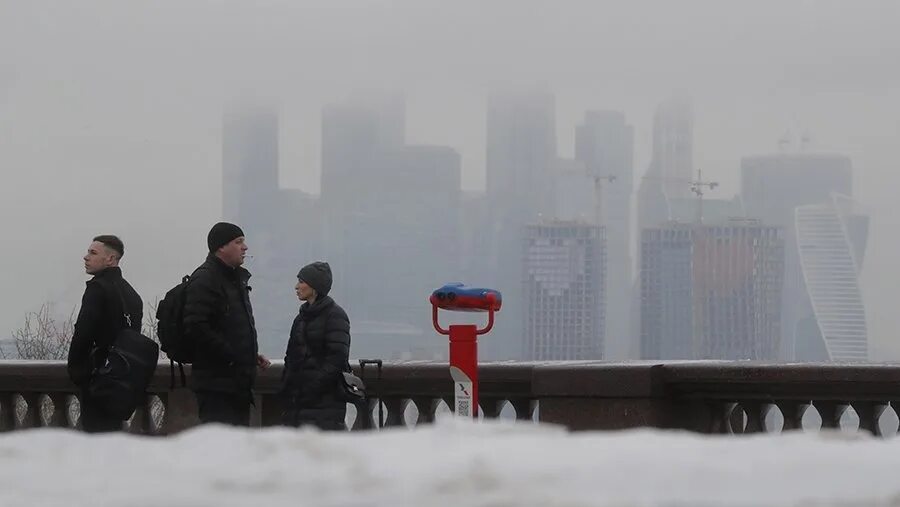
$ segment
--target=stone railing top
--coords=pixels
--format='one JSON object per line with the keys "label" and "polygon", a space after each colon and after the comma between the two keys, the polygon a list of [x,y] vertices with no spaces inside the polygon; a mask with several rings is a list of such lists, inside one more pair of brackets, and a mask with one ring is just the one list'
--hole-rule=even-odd
{"label": "stone railing top", "polygon": [[[480,392],[485,397],[520,398],[634,398],[684,396],[759,399],[807,399],[811,397],[834,399],[900,399],[900,363],[770,363],[747,361],[644,361],[622,362],[587,361],[545,362],[483,362],[479,368]],[[427,361],[393,361],[384,363],[382,380],[375,380],[375,367],[367,367],[364,379],[372,391],[383,397],[447,397],[451,395],[447,363]],[[70,392],[75,388],[68,380],[65,361],[0,361],[0,390],[22,392]],[[277,360],[268,370],[258,373],[257,390],[262,393],[276,392],[279,387],[283,365]],[[168,390],[171,382],[169,363],[161,360],[150,388],[151,393]],[[176,381],[180,386],[180,378],[176,370]]]}

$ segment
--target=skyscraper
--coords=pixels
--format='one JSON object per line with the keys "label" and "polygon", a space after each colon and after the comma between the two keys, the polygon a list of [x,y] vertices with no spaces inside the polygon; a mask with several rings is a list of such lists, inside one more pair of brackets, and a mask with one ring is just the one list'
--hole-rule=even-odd
{"label": "skyscraper", "polygon": [[274,218],[279,182],[278,115],[272,109],[243,107],[227,112],[223,119],[222,158],[222,219],[238,222],[247,228],[264,229]]}
{"label": "skyscraper", "polygon": [[487,132],[486,185],[489,198],[505,211],[504,216],[524,223],[531,222],[540,214],[548,214],[553,210],[552,193],[546,191],[552,184],[553,165],[556,158],[555,107],[554,97],[547,93],[503,94],[495,93],[489,97],[487,117]]}
{"label": "skyscraper", "polygon": [[409,145],[382,153],[372,168],[380,177],[368,190],[371,194],[371,208],[361,211],[350,245],[351,257],[361,264],[354,271],[359,278],[349,281],[360,295],[364,297],[360,315],[372,320],[414,324],[426,330],[430,328],[431,316],[426,297],[433,289],[459,277],[460,260],[456,250],[460,234],[461,162],[458,152],[449,147]]}
{"label": "skyscraper", "polygon": [[868,342],[866,316],[859,279],[868,228],[868,217],[855,211],[853,202],[845,196],[834,194],[829,201],[821,204],[800,206],[795,209],[795,229],[804,288],[809,300],[809,314],[799,322],[794,352],[801,359],[831,361],[864,361],[868,359]]}
{"label": "skyscraper", "polygon": [[767,223],[777,225],[790,226],[793,219],[794,210],[797,206],[829,202],[832,192],[852,196],[852,167],[850,159],[846,156],[808,153],[783,153],[779,154],[743,157],[741,164],[741,196],[748,216],[761,219]]}
{"label": "skyscraper", "polygon": [[380,96],[373,99],[359,99],[325,108],[323,112],[323,181],[322,185],[323,234],[327,259],[332,262],[335,274],[334,292],[354,319],[355,353],[378,353],[382,357],[407,358],[422,354],[430,358],[435,350],[427,297],[431,290],[449,281],[458,281],[461,259],[456,250],[460,237],[461,165],[459,154],[450,147],[406,145],[403,140],[404,107],[391,96]]}
{"label": "skyscraper", "polygon": [[[326,201],[342,206],[349,205],[360,196],[359,189],[365,189],[371,179],[377,178],[370,166],[373,155],[382,151],[400,147],[405,144],[405,102],[400,94],[360,94],[347,102],[325,106],[322,115],[322,144],[321,148],[322,166],[322,196]],[[359,188],[348,186],[348,183],[357,183]]]}
{"label": "skyscraper", "polygon": [[489,256],[486,260],[494,277],[486,282],[504,293],[504,317],[495,328],[490,340],[485,340],[483,354],[486,358],[515,359],[522,351],[522,322],[523,316],[521,248],[524,237],[524,226],[552,214],[554,208],[553,171],[556,160],[555,109],[553,96],[547,93],[496,93],[489,96],[487,116],[486,190],[490,208],[489,224],[492,242],[487,248]]}
{"label": "skyscraper", "polygon": [[693,178],[693,119],[691,105],[687,98],[677,97],[668,100],[659,105],[654,115],[653,138],[653,152],[650,165],[639,186],[638,199],[638,212],[639,230],[659,225],[667,220],[667,199],[690,197],[690,183]]}
{"label": "skyscraper", "polygon": [[633,276],[631,207],[634,184],[633,167],[633,128],[627,124],[623,113],[612,111],[589,111],[585,117],[584,123],[576,128],[575,158],[583,162],[589,174],[598,179],[595,183],[602,212],[603,223],[597,224],[606,228],[607,288],[606,348],[604,356],[609,359],[623,359],[636,358],[638,354],[638,340],[634,339],[630,323]]}
{"label": "skyscraper", "polygon": [[383,181],[383,175],[379,173],[386,152],[401,148],[405,136],[402,99],[394,96],[357,97],[350,101],[326,106],[322,113],[322,167],[321,190],[322,236],[326,256],[333,265],[336,274],[333,291],[342,296],[346,309],[357,312],[357,319],[367,316],[366,301],[372,299],[359,289],[370,269],[362,242],[367,237],[373,210],[377,211],[379,195],[372,190]]}
{"label": "skyscraper", "polygon": [[781,360],[825,360],[824,349],[807,285],[803,275],[800,253],[798,249],[798,234],[796,214],[799,206],[833,205],[832,193],[852,196],[852,166],[848,157],[840,155],[805,153],[782,153],[747,157],[742,159],[741,196],[748,217],[759,218],[768,224],[784,226],[786,239],[785,258],[785,282],[782,313],[784,321]]}
{"label": "skyscraper", "polygon": [[731,222],[716,224],[672,224],[642,230],[641,263],[641,346],[643,359],[776,359],[779,353],[781,334],[781,300],[784,240],[780,228],[761,225],[753,221]]}
{"label": "skyscraper", "polygon": [[584,223],[551,221],[546,223],[527,226],[524,244],[524,264],[525,340],[523,357],[527,360],[561,360],[602,359],[605,329],[605,240],[603,227]]}

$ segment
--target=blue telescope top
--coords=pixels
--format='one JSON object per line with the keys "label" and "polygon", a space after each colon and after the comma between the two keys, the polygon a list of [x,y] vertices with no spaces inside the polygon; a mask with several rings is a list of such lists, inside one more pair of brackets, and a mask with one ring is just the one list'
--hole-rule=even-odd
{"label": "blue telescope top", "polygon": [[469,287],[461,283],[449,283],[433,291],[430,300],[431,304],[444,310],[478,312],[499,311],[502,304],[502,296],[500,292],[492,289]]}

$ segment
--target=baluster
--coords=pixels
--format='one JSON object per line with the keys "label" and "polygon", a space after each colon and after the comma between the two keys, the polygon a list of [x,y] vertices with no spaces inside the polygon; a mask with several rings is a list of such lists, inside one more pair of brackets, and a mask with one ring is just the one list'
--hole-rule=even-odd
{"label": "baluster", "polygon": [[427,397],[416,397],[412,399],[418,411],[418,415],[416,423],[416,426],[433,423],[435,418],[435,411],[441,400]]}
{"label": "baluster", "polygon": [[356,415],[350,428],[350,431],[360,431],[366,429],[366,424],[364,420],[367,416],[366,411],[368,406],[367,401],[364,401],[353,405],[356,412]]}
{"label": "baluster", "polygon": [[405,426],[404,413],[407,400],[400,398],[386,398],[382,400],[385,405],[386,415],[384,423],[384,426],[388,427]]}
{"label": "baluster", "polygon": [[363,401],[355,405],[356,411],[356,416],[350,431],[359,431],[369,429],[369,413],[370,399],[367,398]]}
{"label": "baluster", "polygon": [[11,431],[15,429],[15,405],[12,393],[0,393],[0,431],[6,432],[7,431]]}
{"label": "baluster", "polygon": [[813,405],[817,410],[822,420],[822,429],[840,429],[840,419],[847,408],[847,404],[841,402],[821,400],[823,401],[813,401]]}
{"label": "baluster", "polygon": [[802,421],[803,415],[808,407],[809,406],[807,402],[803,402],[791,400],[782,400],[775,403],[782,413],[784,421],[782,431],[798,430],[802,429]]}
{"label": "baluster", "polygon": [[515,398],[508,401],[512,405],[516,412],[516,421],[531,421],[533,416],[533,411],[535,407],[535,402],[527,398]]}
{"label": "baluster", "polygon": [[488,397],[479,398],[479,403],[480,409],[485,419],[497,419],[499,416],[505,402],[503,399]]}
{"label": "baluster", "polygon": [[25,413],[22,422],[22,428],[36,428],[41,426],[39,395],[38,393],[26,393],[21,396],[26,405]]}
{"label": "baluster", "polygon": [[727,411],[727,416],[725,421],[728,432],[735,434],[743,434],[745,430],[745,412],[742,406],[738,403],[730,404],[730,410]]}
{"label": "baluster", "polygon": [[700,427],[696,429],[702,432],[704,431],[711,434],[725,434],[730,433],[730,416],[735,404],[718,400],[708,400],[702,403],[705,406],[700,406],[700,402],[696,405],[688,405],[688,409],[691,413],[694,410],[704,410],[708,411],[709,417],[707,428]]}
{"label": "baluster", "polygon": [[890,407],[892,408],[896,415],[898,419],[898,427],[896,428],[895,435],[900,437],[900,400],[894,400],[889,402]]}
{"label": "baluster", "polygon": [[82,417],[81,402],[82,394],[77,394],[73,396],[74,401],[77,402],[77,409],[75,412],[73,424],[73,428],[79,431],[83,430]]}
{"label": "baluster", "polygon": [[740,404],[746,414],[747,420],[746,426],[744,429],[744,433],[760,433],[765,431],[765,417],[768,411],[768,407],[761,402],[753,400],[744,400]]}
{"label": "baluster", "polygon": [[53,406],[53,410],[49,422],[49,427],[62,428],[69,427],[68,407],[67,403],[68,397],[65,393],[53,393],[48,396]]}
{"label": "baluster", "polygon": [[373,429],[373,411],[377,402],[381,402],[376,398],[368,398],[362,403],[357,405],[357,416],[351,429],[355,431]]}
{"label": "baluster", "polygon": [[153,435],[163,435],[165,430],[165,417],[166,411],[164,394],[160,393],[158,394],[150,395],[148,405],[148,415],[149,433]]}
{"label": "baluster", "polygon": [[869,402],[859,401],[851,403],[851,405],[857,413],[859,417],[859,430],[868,432],[875,436],[883,436],[880,428],[879,421],[880,417],[887,408],[886,404],[882,402]]}
{"label": "baluster", "polygon": [[169,414],[168,399],[168,391],[163,391],[156,394],[156,395],[160,401],[161,407],[158,424],[158,435],[167,435]]}
{"label": "baluster", "polygon": [[445,404],[449,410],[451,414],[455,414],[455,410],[456,408],[455,403],[455,399],[454,395],[449,397],[445,397],[441,399]]}

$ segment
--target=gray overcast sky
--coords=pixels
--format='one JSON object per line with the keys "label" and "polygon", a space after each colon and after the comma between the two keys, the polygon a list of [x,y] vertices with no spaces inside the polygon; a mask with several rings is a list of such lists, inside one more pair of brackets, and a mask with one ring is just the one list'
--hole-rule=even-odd
{"label": "gray overcast sky", "polygon": [[[234,1],[0,0],[0,221],[6,265],[0,272],[0,333],[4,334],[47,298],[67,308],[77,302],[85,281],[79,259],[92,234],[113,231],[126,240],[125,272],[147,300],[157,296],[203,258],[205,233],[220,211],[220,127],[222,106],[238,99],[276,103],[281,110],[281,184],[318,193],[320,107],[361,88],[401,89],[407,94],[408,142],[451,145],[462,153],[464,189],[483,188],[485,99],[490,89],[509,86],[543,86],[556,92],[560,155],[571,157],[574,127],[587,108],[622,109],[636,129],[636,172],[643,172],[648,162],[652,112],[656,104],[678,89],[689,92],[696,108],[695,162],[723,185],[721,197],[736,192],[740,156],[775,151],[777,138],[787,129],[810,132],[813,150],[847,153],[856,165],[856,194],[874,218],[864,279],[874,351],[883,358],[900,358],[900,313],[895,311],[896,287],[900,286],[900,240],[895,233],[900,217],[895,195],[900,157],[900,2],[815,0],[699,1],[355,1]],[[291,297],[291,280],[286,280],[285,297]]]}

